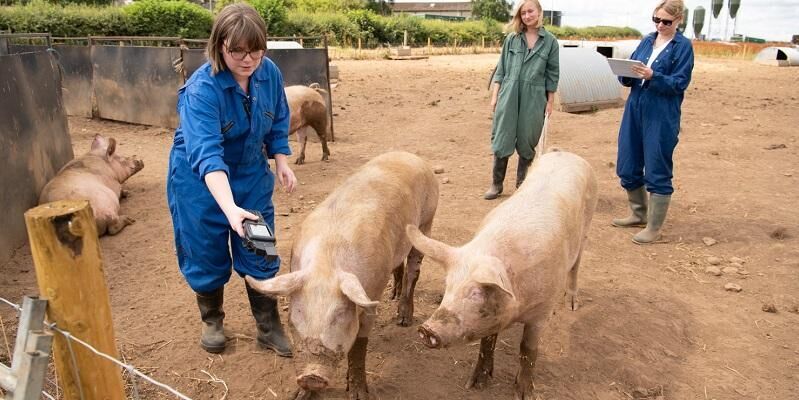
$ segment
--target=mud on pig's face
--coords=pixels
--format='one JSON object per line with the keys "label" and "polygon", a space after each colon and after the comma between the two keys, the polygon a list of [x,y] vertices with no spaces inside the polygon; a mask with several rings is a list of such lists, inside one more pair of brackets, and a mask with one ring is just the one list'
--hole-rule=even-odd
{"label": "mud on pig's face", "polygon": [[91,152],[106,159],[110,165],[119,182],[123,182],[133,175],[141,170],[144,166],[143,161],[137,159],[135,155],[131,157],[121,156],[116,150],[116,140],[112,138],[106,138],[100,135],[96,135],[91,146]]}

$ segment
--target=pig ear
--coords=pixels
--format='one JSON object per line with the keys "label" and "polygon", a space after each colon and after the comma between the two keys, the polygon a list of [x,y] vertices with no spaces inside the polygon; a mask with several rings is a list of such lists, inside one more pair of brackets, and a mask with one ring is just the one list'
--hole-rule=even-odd
{"label": "pig ear", "polygon": [[96,134],[91,145],[91,150],[101,149],[105,149],[107,145],[107,141],[106,140],[102,135],[98,134]]}
{"label": "pig ear", "polygon": [[258,280],[248,275],[244,277],[246,281],[253,289],[270,296],[279,296],[277,295],[287,296],[299,289],[305,284],[305,275],[300,272],[293,272],[265,280]]}
{"label": "pig ear", "polygon": [[106,155],[109,156],[113,155],[115,151],[116,143],[116,142],[114,138],[110,138],[109,140],[108,138],[108,146],[106,151]]}
{"label": "pig ear", "polygon": [[444,265],[446,269],[452,262],[453,264],[456,257],[456,250],[452,247],[426,236],[414,225],[406,225],[406,233],[414,248],[415,248],[425,255]]}
{"label": "pig ear", "polygon": [[340,288],[345,295],[352,301],[359,306],[369,309],[373,309],[378,305],[378,301],[372,301],[365,292],[359,280],[354,274],[342,271],[339,271],[338,275],[340,282]]}
{"label": "pig ear", "polygon": [[472,271],[470,277],[476,282],[483,285],[494,286],[505,292],[515,300],[511,284],[501,261],[495,259],[495,262],[487,263],[482,263]]}

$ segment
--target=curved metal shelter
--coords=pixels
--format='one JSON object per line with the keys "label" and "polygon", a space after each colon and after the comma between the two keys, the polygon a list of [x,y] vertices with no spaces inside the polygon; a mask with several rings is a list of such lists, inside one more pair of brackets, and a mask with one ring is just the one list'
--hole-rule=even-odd
{"label": "curved metal shelter", "polygon": [[560,47],[565,48],[587,48],[592,49],[604,56],[610,58],[628,58],[636,48],[640,40],[634,40],[602,41],[570,40],[558,40]]}
{"label": "curved metal shelter", "polygon": [[560,77],[556,103],[561,111],[570,112],[590,111],[603,108],[618,107],[623,105],[622,92],[622,87],[617,78],[611,71],[606,58],[593,48],[575,48],[565,47],[560,49]]}
{"label": "curved metal shelter", "polygon": [[766,65],[779,66],[799,66],[799,50],[794,48],[786,47],[768,47],[763,49],[756,55],[755,62]]}

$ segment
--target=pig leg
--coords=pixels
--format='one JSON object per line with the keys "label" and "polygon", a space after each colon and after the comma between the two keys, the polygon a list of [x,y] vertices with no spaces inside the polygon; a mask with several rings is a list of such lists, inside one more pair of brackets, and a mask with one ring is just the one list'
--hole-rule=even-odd
{"label": "pig leg", "polygon": [[475,388],[477,389],[481,389],[485,388],[489,380],[493,375],[493,371],[494,351],[498,334],[495,334],[481,339],[480,350],[476,364],[472,375],[466,385],[467,389]]}
{"label": "pig leg", "polygon": [[126,226],[131,224],[135,222],[134,219],[124,215],[120,215],[115,218],[110,220],[107,225],[107,234],[114,235],[118,233]]}
{"label": "pig leg", "polygon": [[579,308],[578,295],[577,277],[580,263],[581,259],[581,254],[580,254],[569,272],[568,276],[568,280],[566,294],[566,307],[571,310],[575,311]]}
{"label": "pig leg", "polygon": [[393,280],[391,300],[395,300],[399,299],[401,294],[402,288],[402,283],[405,266],[403,262],[393,270]]}
{"label": "pig leg", "polygon": [[[541,333],[547,318],[541,318],[538,320],[524,324],[523,335],[520,346],[520,353],[519,357],[520,367],[515,380],[515,400],[535,400],[534,394],[533,373],[538,353],[538,345]],[[551,313],[547,312],[542,314],[547,316]]]}
{"label": "pig leg", "polygon": [[420,270],[420,266],[423,259],[423,253],[412,247],[407,259],[404,278],[402,285],[402,295],[399,301],[397,314],[398,314],[397,324],[401,326],[408,326],[413,322],[414,304],[413,300],[415,287],[419,278]]}
{"label": "pig leg", "polygon": [[330,152],[328,146],[326,138],[326,136],[324,133],[318,135],[320,139],[322,146],[323,153],[322,160],[323,161],[328,161],[329,159]]}
{"label": "pig leg", "polygon": [[304,131],[305,128],[302,128],[297,131],[298,141],[301,145],[300,153],[297,158],[295,162],[296,165],[300,165],[304,164],[306,146],[307,144],[307,136]]}
{"label": "pig leg", "polygon": [[290,398],[294,400],[314,400],[321,399],[322,395],[318,392],[303,390],[305,389],[298,388],[292,395]]}
{"label": "pig leg", "polygon": [[349,400],[365,400],[369,398],[365,367],[365,361],[368,341],[368,337],[357,337],[348,355],[347,388]]}

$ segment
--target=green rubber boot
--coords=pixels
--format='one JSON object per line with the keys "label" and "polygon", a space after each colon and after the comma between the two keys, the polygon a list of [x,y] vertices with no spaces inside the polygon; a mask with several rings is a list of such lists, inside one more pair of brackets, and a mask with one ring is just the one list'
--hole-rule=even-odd
{"label": "green rubber boot", "polygon": [[633,190],[627,191],[628,199],[632,213],[630,216],[623,218],[617,218],[612,220],[612,225],[618,227],[645,227],[647,224],[647,193],[644,186],[638,188]]}
{"label": "green rubber boot", "polygon": [[652,193],[650,196],[648,213],[647,217],[648,221],[646,228],[635,235],[632,240],[637,244],[649,244],[657,241],[661,239],[661,235],[660,231],[666,217],[671,197],[670,195],[660,195]]}

